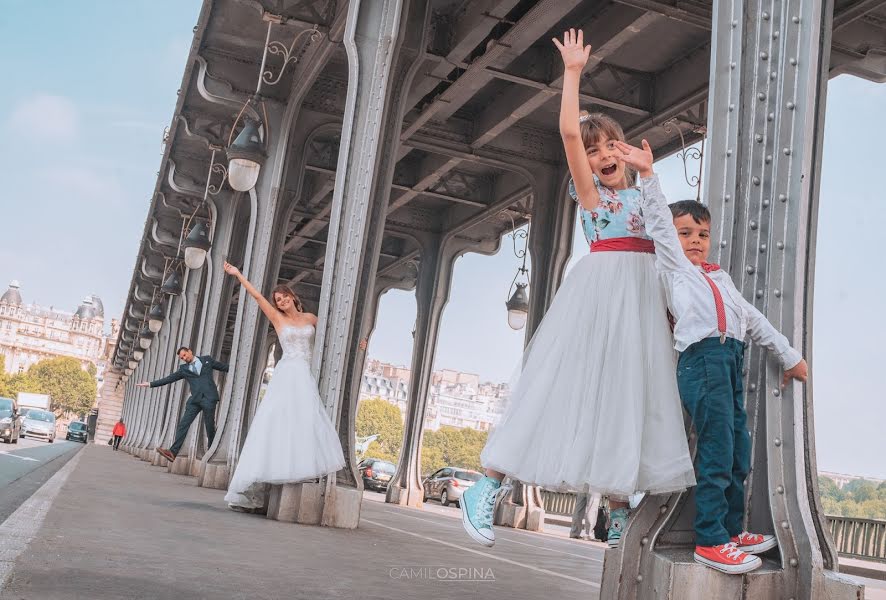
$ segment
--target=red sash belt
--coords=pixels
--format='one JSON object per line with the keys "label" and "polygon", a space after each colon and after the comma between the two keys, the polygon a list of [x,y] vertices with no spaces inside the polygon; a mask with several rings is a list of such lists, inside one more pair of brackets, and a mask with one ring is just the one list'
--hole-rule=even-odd
{"label": "red sash belt", "polygon": [[655,251],[654,241],[648,239],[629,237],[620,237],[601,240],[592,242],[590,246],[590,252],[607,251],[654,253]]}

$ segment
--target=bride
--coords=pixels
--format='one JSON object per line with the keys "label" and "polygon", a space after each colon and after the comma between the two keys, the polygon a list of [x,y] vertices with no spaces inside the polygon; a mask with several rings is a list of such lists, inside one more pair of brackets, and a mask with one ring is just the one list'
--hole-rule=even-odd
{"label": "bride", "polygon": [[317,316],[304,312],[299,299],[287,285],[278,285],[272,292],[273,305],[232,265],[226,262],[223,269],[236,278],[244,288],[257,302],[274,327],[283,350],[282,358],[275,365],[274,373],[250,427],[225,498],[232,510],[250,511],[264,506],[268,484],[292,483],[311,479],[337,471],[345,465],[342,449],[336,432],[320,400],[317,384],[309,370]]}

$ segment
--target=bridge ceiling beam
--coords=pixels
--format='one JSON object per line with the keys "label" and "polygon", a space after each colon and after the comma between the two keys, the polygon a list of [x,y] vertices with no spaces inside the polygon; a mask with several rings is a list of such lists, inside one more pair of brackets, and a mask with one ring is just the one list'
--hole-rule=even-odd
{"label": "bridge ceiling beam", "polygon": [[458,15],[455,24],[445,17],[435,24],[437,28],[449,31],[453,40],[452,45],[446,49],[446,54],[442,56],[429,55],[429,58],[435,58],[438,62],[426,73],[425,77],[415,83],[407,99],[407,109],[411,109],[436,88],[442,80],[446,80],[456,66],[467,68],[463,62],[493,31],[519,2],[519,0],[479,0],[468,3],[463,13]]}
{"label": "bridge ceiling beam", "polygon": [[[651,25],[661,19],[661,15],[640,11],[617,10],[610,7],[583,27],[589,31],[588,42],[594,45],[594,50],[588,62],[588,72],[592,71],[605,59],[633,40]],[[537,91],[527,90],[521,92],[504,94],[498,102],[493,103],[474,119],[476,136],[470,145],[476,148],[486,145],[515,123],[530,115],[558,94],[550,89]],[[563,79],[561,74],[550,84],[554,88],[561,88]],[[648,114],[647,110],[636,107],[640,114]]]}
{"label": "bridge ceiling beam", "polygon": [[490,66],[502,69],[528,49],[579,4],[581,0],[541,0],[497,40],[491,41],[486,52],[479,57],[444,91],[423,109],[404,129],[401,135],[401,140],[409,139],[431,120],[442,121],[450,117],[467,103],[474,94],[490,82],[493,76],[485,69]]}

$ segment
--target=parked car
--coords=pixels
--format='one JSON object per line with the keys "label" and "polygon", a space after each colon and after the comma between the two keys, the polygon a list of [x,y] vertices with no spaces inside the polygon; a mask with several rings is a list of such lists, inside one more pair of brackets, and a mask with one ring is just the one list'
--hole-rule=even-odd
{"label": "parked car", "polygon": [[66,440],[71,441],[76,441],[86,443],[87,441],[87,424],[79,421],[73,421],[68,424],[66,436]]}
{"label": "parked car", "polygon": [[458,504],[464,491],[484,476],[480,473],[469,469],[454,467],[445,467],[432,474],[424,480],[423,485],[425,500],[438,498],[443,506],[447,506],[451,503]]}
{"label": "parked car", "polygon": [[55,415],[48,411],[30,407],[22,422],[21,437],[32,437],[46,440],[50,443],[53,443],[55,438]]}
{"label": "parked car", "polygon": [[10,398],[0,397],[0,438],[6,443],[16,444],[21,434],[21,426],[22,420],[18,413],[17,404],[15,400]]}
{"label": "parked car", "polygon": [[359,468],[363,480],[364,488],[380,492],[385,492],[396,468],[394,464],[380,459],[371,458],[360,461]]}

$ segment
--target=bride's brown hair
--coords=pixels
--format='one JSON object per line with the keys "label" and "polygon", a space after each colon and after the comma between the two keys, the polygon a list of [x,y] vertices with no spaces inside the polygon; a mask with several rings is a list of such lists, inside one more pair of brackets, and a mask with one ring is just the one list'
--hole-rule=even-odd
{"label": "bride's brown hair", "polygon": [[280,294],[291,298],[296,308],[300,312],[304,312],[304,308],[300,299],[287,284],[279,284],[272,290],[270,299],[273,306],[279,310],[280,310],[277,306],[275,298],[276,294]]}

